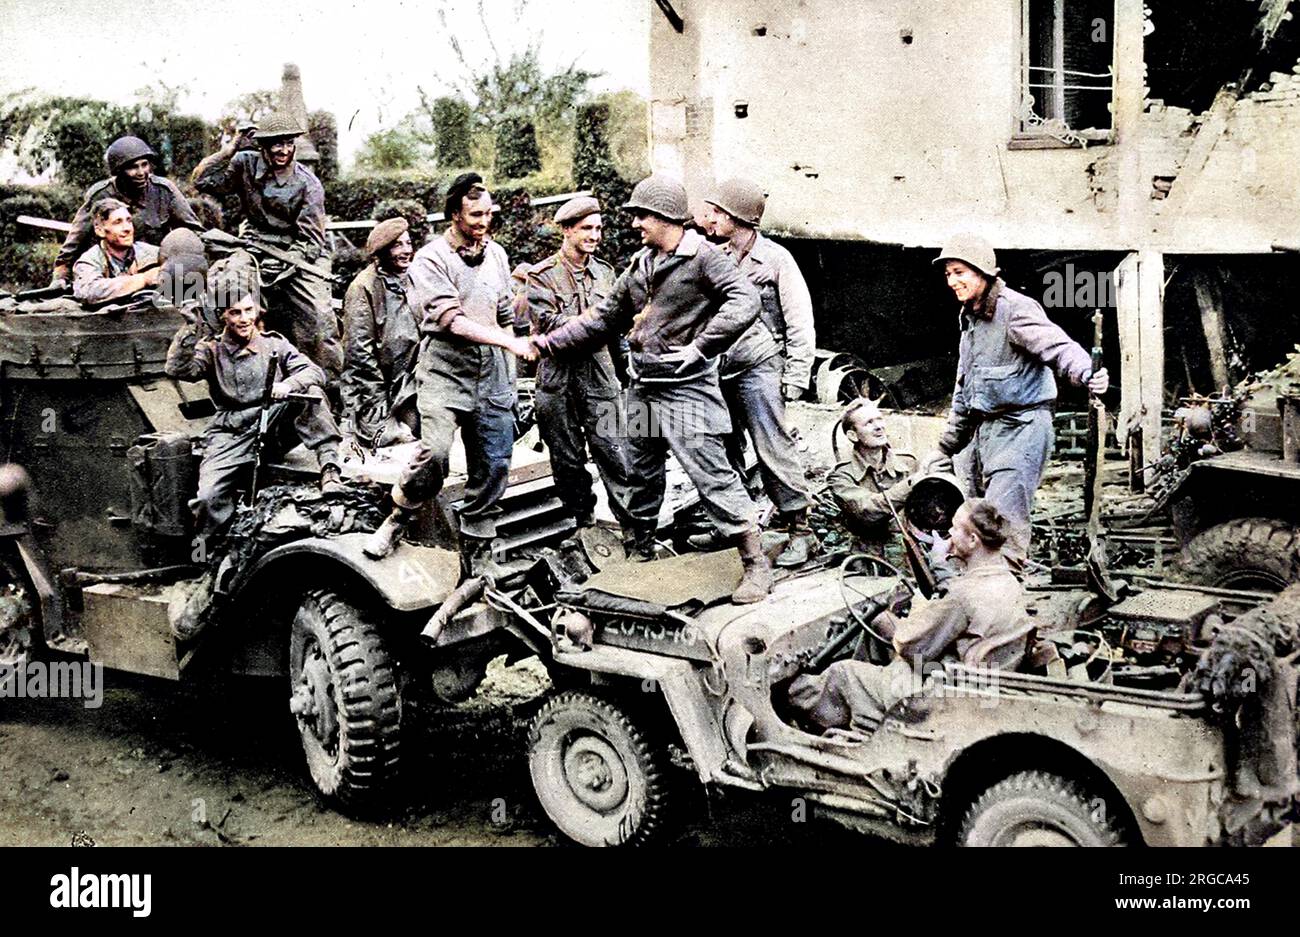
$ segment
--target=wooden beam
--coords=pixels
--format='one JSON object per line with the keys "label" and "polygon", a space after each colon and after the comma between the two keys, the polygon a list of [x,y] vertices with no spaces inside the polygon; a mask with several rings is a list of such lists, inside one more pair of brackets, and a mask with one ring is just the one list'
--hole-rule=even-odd
{"label": "wooden beam", "polygon": [[[1115,272],[1120,351],[1121,406],[1116,429],[1120,440],[1125,442],[1131,429],[1141,427],[1141,464],[1150,467],[1160,456],[1160,419],[1164,401],[1164,364],[1163,309],[1164,265],[1162,253],[1154,250],[1143,250],[1127,255]],[[1150,469],[1146,469],[1146,482],[1151,480]]]}
{"label": "wooden beam", "polygon": [[1193,275],[1193,284],[1207,347],[1214,384],[1213,392],[1217,393],[1232,385],[1227,356],[1226,341],[1227,335],[1221,294],[1216,277],[1206,270],[1197,270]]}

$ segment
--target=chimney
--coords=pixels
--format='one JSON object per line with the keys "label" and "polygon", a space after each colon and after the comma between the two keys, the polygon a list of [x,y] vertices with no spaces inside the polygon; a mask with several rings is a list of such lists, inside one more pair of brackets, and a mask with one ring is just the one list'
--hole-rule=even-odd
{"label": "chimney", "polygon": [[[296,64],[286,63],[284,67],[279,98],[279,108],[297,119],[302,127],[308,127],[307,109],[303,95],[300,69]],[[309,136],[305,134],[297,138],[296,160],[313,166],[320,161],[320,156]]]}

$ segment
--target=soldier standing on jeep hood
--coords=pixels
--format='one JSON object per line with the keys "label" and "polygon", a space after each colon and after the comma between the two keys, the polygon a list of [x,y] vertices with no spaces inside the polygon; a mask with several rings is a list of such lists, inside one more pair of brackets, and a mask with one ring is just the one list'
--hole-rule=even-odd
{"label": "soldier standing on jeep hood", "polygon": [[807,518],[810,504],[804,470],[786,424],[785,401],[799,399],[809,384],[815,341],[812,304],[807,285],[788,250],[764,237],[758,230],[767,199],[762,189],[747,179],[725,179],[706,200],[705,224],[712,240],[723,242],[723,251],[734,260],[760,293],[760,318],[720,359],[720,384],[734,427],[727,441],[735,466],[743,468],[744,434],[747,430],[753,443],[763,486],[779,513],[776,525],[789,531],[789,543],[775,561],[778,567],[796,567],[806,563],[815,539]]}
{"label": "soldier standing on jeep hood", "polygon": [[72,264],[96,242],[92,209],[96,203],[107,198],[118,199],[131,210],[136,237],[143,242],[159,245],[167,233],[181,227],[201,231],[203,226],[175,184],[166,178],[153,175],[159,156],[142,140],[133,136],[124,136],[111,143],[105,153],[105,162],[110,176],[87,189],[84,199],[72,222],[72,227],[58,253],[51,281],[52,286],[69,286]]}
{"label": "soldier standing on jeep hood", "polygon": [[[242,133],[216,153],[203,159],[191,174],[194,186],[202,193],[214,195],[238,194],[244,218],[240,228],[243,236],[278,247],[317,267],[328,269],[331,258],[326,248],[324,194],[322,185],[310,170],[296,161],[296,138],[307,131],[290,115],[276,112],[262,121],[253,138],[260,151],[238,149],[247,139]],[[263,297],[271,324],[285,332],[294,346],[325,371],[331,383],[339,377],[342,361],[338,321],[331,305],[330,285],[328,281],[270,258],[261,263],[265,286]]]}
{"label": "soldier standing on jeep hood", "polygon": [[451,448],[458,428],[465,448],[468,478],[459,515],[460,543],[467,575],[487,559],[496,533],[497,503],[506,490],[514,440],[515,356],[535,357],[528,340],[514,334],[511,271],[504,249],[488,237],[492,214],[492,197],[479,174],[471,172],[457,177],[448,189],[444,212],[451,224],[445,233],[418,250],[410,268],[411,302],[423,335],[416,368],[417,401],[422,444],[392,490],[394,510],[367,542],[363,550],[374,559],[388,554],[419,507],[438,493],[447,474]]}
{"label": "soldier standing on jeep hood", "polygon": [[[540,433],[547,447],[559,494],[581,528],[593,525],[596,499],[586,457],[588,447],[606,487],[610,508],[626,533],[634,525],[625,508],[629,496],[627,451],[620,434],[626,422],[621,388],[609,348],[597,348],[590,352],[547,358],[538,367],[535,410]],[[548,333],[601,302],[612,291],[615,277],[613,268],[595,255],[604,229],[600,203],[592,196],[569,199],[557,210],[554,220],[562,228],[563,242],[558,253],[529,268],[527,295],[528,314],[532,335]]]}
{"label": "soldier standing on jeep hood", "polygon": [[759,318],[759,294],[730,258],[683,224],[690,218],[687,195],[680,183],[658,175],[639,181],[624,209],[632,210],[645,247],[635,255],[608,298],[593,309],[532,340],[543,357],[604,344],[626,330],[631,356],[627,435],[632,491],[628,508],[633,520],[633,555],[652,560],[659,512],[665,493],[665,463],[670,449],[691,479],[715,527],[738,547],[745,573],[732,598],[737,604],[761,601],[772,589],[772,572],[761,546],[754,505],[727,457],[723,437],[732,427],[719,387],[717,359]]}
{"label": "soldier standing on jeep hood", "polygon": [[985,495],[1005,514],[1011,526],[1007,556],[1017,565],[1027,558],[1030,541],[1030,520],[1033,500],[1053,445],[1052,406],[1058,393],[1052,371],[1098,395],[1108,388],[1108,373],[1103,367],[1093,374],[1090,354],[1047,317],[1038,302],[1009,288],[1000,277],[993,248],[977,235],[963,234],[951,238],[933,263],[943,264],[948,285],[962,305],[958,371],[950,414],[936,451],[922,461],[921,472],[933,471],[973,442],[976,479]]}

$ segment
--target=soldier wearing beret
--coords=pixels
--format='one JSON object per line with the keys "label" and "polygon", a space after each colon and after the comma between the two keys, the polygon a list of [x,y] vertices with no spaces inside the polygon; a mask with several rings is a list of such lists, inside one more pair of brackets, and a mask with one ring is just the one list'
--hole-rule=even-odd
{"label": "soldier wearing beret", "polygon": [[[195,316],[174,336],[164,368],[169,377],[190,381],[206,380],[217,411],[204,435],[197,494],[191,505],[201,535],[219,535],[233,516],[236,490],[255,458],[257,433],[268,368],[274,359],[277,374],[272,387],[271,423],[277,448],[288,449],[299,440],[315,452],[321,469],[321,489],[328,494],[340,489],[339,433],[324,396],[325,374],[280,334],[260,329],[261,294],[256,265],[247,251],[238,251],[214,265],[208,281],[208,307],[218,313],[223,326],[221,335],[212,336],[202,316]],[[319,399],[317,404],[287,399],[290,393],[307,393]]]}
{"label": "soldier wearing beret", "polygon": [[[625,507],[629,496],[627,455],[620,431],[626,424],[620,386],[609,349],[603,346],[593,352],[563,353],[539,363],[536,390],[536,415],[541,436],[548,449],[554,478],[564,503],[573,514],[580,528],[593,525],[596,500],[586,458],[588,447],[605,485],[611,509],[625,532],[634,527]],[[559,252],[530,268],[527,289],[528,318],[532,335],[543,335],[599,304],[612,292],[616,271],[596,255],[603,229],[600,203],[594,197],[584,196],[566,201],[553,218],[562,229],[563,239]]]}
{"label": "soldier wearing beret", "polygon": [[451,224],[443,236],[433,239],[416,253],[409,272],[411,305],[420,323],[421,342],[415,370],[421,445],[391,491],[395,509],[364,545],[365,554],[377,559],[391,552],[420,506],[438,494],[449,469],[449,456],[458,429],[465,448],[468,477],[458,515],[460,544],[467,573],[481,568],[490,557],[500,499],[506,488],[514,441],[515,357],[536,357],[527,339],[514,334],[511,270],[505,250],[488,236],[492,215],[492,197],[479,174],[470,172],[453,179],[446,196],[445,215]]}
{"label": "soldier wearing beret", "polygon": [[393,217],[377,224],[367,240],[366,251],[372,262],[356,276],[346,291],[343,312],[344,348],[342,395],[345,415],[359,444],[370,448],[407,442],[419,436],[414,369],[420,339],[418,324],[409,302],[410,281],[407,275],[414,253],[407,220]]}
{"label": "soldier wearing beret", "polygon": [[605,300],[547,333],[532,338],[543,358],[558,358],[581,350],[607,346],[611,339],[626,333],[630,351],[631,386],[628,393],[626,434],[632,491],[627,510],[634,517],[632,558],[653,560],[658,517],[666,489],[665,464],[670,451],[691,479],[712,522],[738,550],[744,571],[731,600],[739,605],[761,601],[772,591],[772,569],[762,549],[754,504],[728,460],[722,436],[732,427],[718,384],[718,358],[759,318],[759,293],[723,253],[684,225],[690,217],[687,194],[679,182],[660,175],[639,181],[624,208],[631,211],[645,247],[635,255]]}

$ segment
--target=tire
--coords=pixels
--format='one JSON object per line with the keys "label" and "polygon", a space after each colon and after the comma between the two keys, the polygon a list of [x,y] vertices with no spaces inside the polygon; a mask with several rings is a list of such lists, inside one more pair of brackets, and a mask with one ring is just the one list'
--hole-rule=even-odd
{"label": "tire", "polygon": [[566,691],[552,698],[531,721],[528,740],[528,759],[533,785],[542,808],[561,833],[578,844],[590,846],[647,844],[663,831],[672,809],[664,750],[653,747],[621,707],[586,692]]}
{"label": "tire", "polygon": [[1114,820],[1115,812],[1106,801],[1090,796],[1074,783],[1055,775],[1037,771],[1028,771],[1013,775],[988,788],[969,808],[963,821],[957,844],[963,846],[1084,846],[1107,847],[1124,845],[1124,837]]}
{"label": "tire", "polygon": [[1184,557],[1180,560],[1178,574],[1185,581],[1203,583],[1214,587],[1249,589],[1275,592],[1300,579],[1300,529],[1289,523],[1271,518],[1239,518],[1211,527],[1196,535],[1187,546]]}
{"label": "tire", "polygon": [[375,624],[336,594],[320,590],[308,592],[294,617],[291,628],[289,665],[291,701],[311,780],[324,797],[355,809],[375,809],[387,800],[397,779],[400,757],[401,706],[395,667]]}

